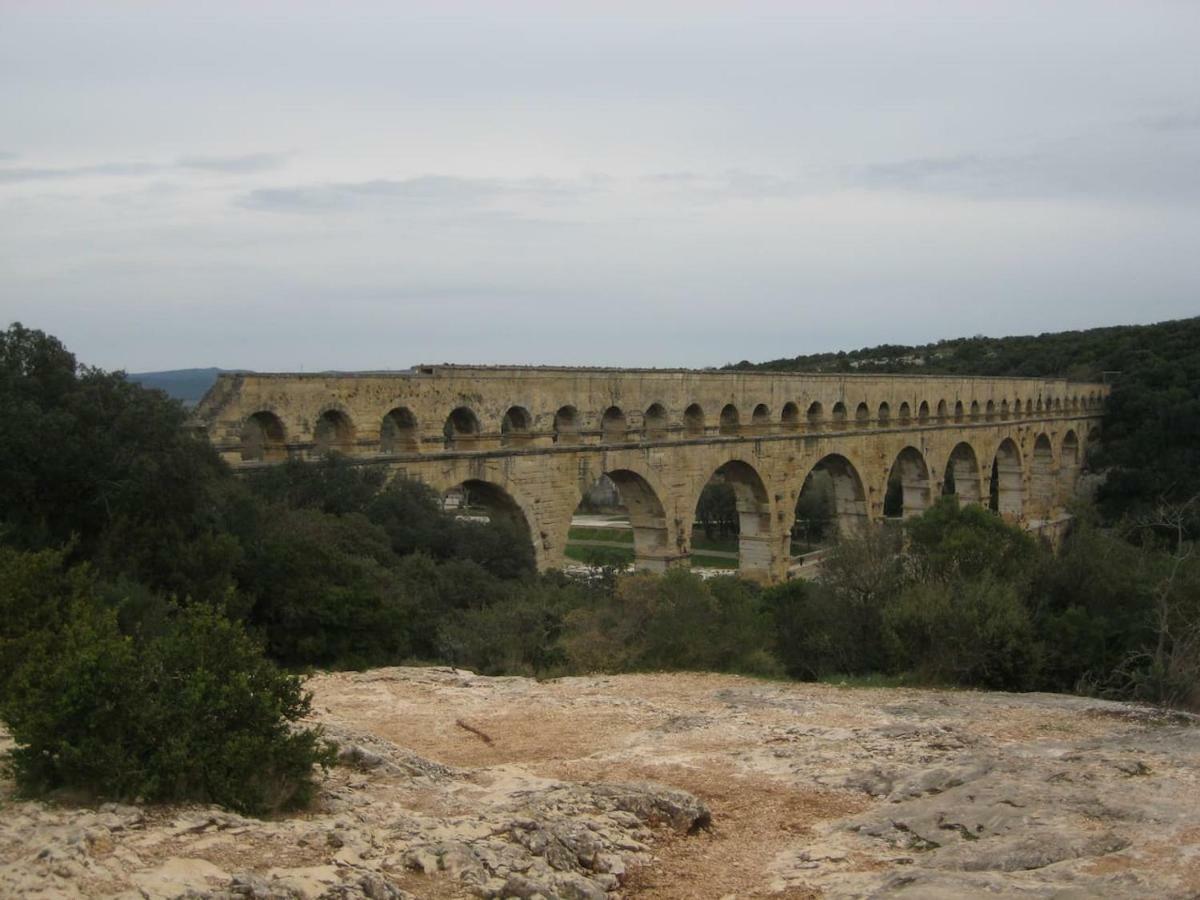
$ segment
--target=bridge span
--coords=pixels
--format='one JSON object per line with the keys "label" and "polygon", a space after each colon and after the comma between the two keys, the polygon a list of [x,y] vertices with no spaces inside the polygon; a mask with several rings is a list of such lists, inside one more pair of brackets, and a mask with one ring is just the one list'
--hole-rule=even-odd
{"label": "bridge span", "polygon": [[823,470],[832,480],[838,526],[845,533],[882,517],[889,482],[899,482],[903,517],[917,514],[942,492],[954,492],[964,502],[983,503],[1010,520],[1026,523],[1056,517],[1073,491],[1084,455],[1096,439],[1108,388],[1102,384],[1026,378],[435,365],[390,374],[223,374],[195,410],[194,420],[228,462],[240,469],[337,452],[363,464],[386,466],[398,476],[420,479],[443,493],[463,485],[495,515],[510,517],[527,527],[540,568],[563,566],[571,519],[585,491],[603,474],[615,482],[632,521],[636,565],[653,570],[689,564],[695,512],[700,493],[714,475],[732,486],[738,499],[740,573],[772,582],[786,577],[797,498],[810,473]]}

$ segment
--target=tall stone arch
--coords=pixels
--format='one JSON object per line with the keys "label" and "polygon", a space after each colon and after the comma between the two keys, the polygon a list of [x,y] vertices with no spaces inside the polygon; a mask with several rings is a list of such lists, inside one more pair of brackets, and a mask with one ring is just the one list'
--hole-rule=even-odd
{"label": "tall stone arch", "polygon": [[923,453],[911,445],[903,448],[897,455],[891,466],[888,477],[889,488],[894,482],[899,484],[898,498],[901,506],[901,516],[906,519],[920,514],[928,508],[932,501],[932,481],[930,469]]}
{"label": "tall stone arch", "polygon": [[739,575],[766,581],[777,577],[779,570],[786,565],[786,559],[772,513],[771,496],[765,479],[756,466],[742,459],[734,458],[721,463],[694,491],[690,505],[690,513],[693,518],[704,487],[716,477],[732,488],[736,499],[739,526],[738,543]]}
{"label": "tall stone arch", "polygon": [[846,455],[836,452],[824,454],[807,468],[793,499],[791,516],[787,519],[789,535],[795,520],[795,510],[805,484],[816,471],[827,473],[832,482],[834,511],[839,537],[853,537],[865,532],[870,515],[866,485],[860,473],[860,467]]}
{"label": "tall stone arch", "polygon": [[1054,462],[1054,454],[1052,442],[1048,434],[1040,432],[1035,440],[1030,458],[1030,505],[1029,514],[1034,517],[1049,518],[1053,512],[1056,505],[1057,494],[1056,485],[1056,468]]}
{"label": "tall stone arch", "polygon": [[953,448],[947,460],[942,493],[955,495],[961,503],[980,503],[982,499],[982,491],[981,472],[976,452],[969,442],[961,441]]}
{"label": "tall stone arch", "polygon": [[1012,437],[1006,437],[1000,441],[993,455],[989,485],[989,507],[1006,519],[1013,520],[1018,519],[1023,513],[1024,503],[1023,467],[1019,447]]}
{"label": "tall stone arch", "polygon": [[467,477],[457,477],[457,473],[447,472],[446,477],[431,485],[444,496],[453,491],[461,489],[472,505],[485,509],[489,519],[499,519],[509,523],[528,540],[533,550],[535,561],[540,569],[553,558],[541,535],[539,525],[532,511],[532,506],[513,485],[491,478],[485,473],[465,473]]}

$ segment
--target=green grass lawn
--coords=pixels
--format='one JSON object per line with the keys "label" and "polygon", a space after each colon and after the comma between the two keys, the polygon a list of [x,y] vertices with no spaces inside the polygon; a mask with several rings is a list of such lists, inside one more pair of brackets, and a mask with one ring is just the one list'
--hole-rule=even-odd
{"label": "green grass lawn", "polygon": [[694,550],[711,550],[727,552],[738,552],[738,539],[736,535],[729,535],[725,537],[715,537],[711,539],[707,538],[702,528],[693,528],[691,545]]}
{"label": "green grass lawn", "polygon": [[599,527],[573,527],[569,529],[568,541],[600,541],[621,544],[632,544],[634,537],[632,529],[607,528]]}
{"label": "green grass lawn", "polygon": [[733,571],[739,569],[739,563],[737,559],[706,556],[701,554],[693,553],[691,557],[691,566],[696,567],[726,569]]}
{"label": "green grass lawn", "polygon": [[[584,564],[627,565],[634,561],[633,541],[634,535],[632,529],[575,526],[569,529],[568,544],[564,551],[567,558]],[[696,567],[724,569],[734,571],[739,567],[737,559],[705,555],[702,551],[738,552],[738,541],[736,536],[707,540],[702,529],[697,529],[693,531],[691,564]],[[576,541],[602,542],[611,546],[581,546],[570,543]]]}

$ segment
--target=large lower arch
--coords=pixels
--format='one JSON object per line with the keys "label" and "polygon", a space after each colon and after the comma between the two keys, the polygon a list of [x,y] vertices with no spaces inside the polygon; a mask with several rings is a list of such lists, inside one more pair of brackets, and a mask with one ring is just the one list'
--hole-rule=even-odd
{"label": "large lower arch", "polygon": [[761,476],[752,464],[736,459],[725,462],[714,471],[707,484],[725,485],[732,490],[736,507],[738,530],[738,569],[741,576],[771,580],[776,559],[769,493]]}
{"label": "large lower arch", "polygon": [[907,446],[898,454],[889,474],[887,494],[885,500],[884,516],[908,518],[921,514],[931,503],[931,482],[929,468],[921,452],[912,446]]}
{"label": "large lower arch", "polygon": [[1046,518],[1050,516],[1056,503],[1056,492],[1053,449],[1049,436],[1042,432],[1035,440],[1030,469],[1030,499],[1031,513],[1035,516]]}
{"label": "large lower arch", "polygon": [[627,510],[634,539],[634,565],[638,570],[665,571],[673,555],[668,542],[668,531],[664,507],[658,495],[648,480],[638,473],[628,469],[614,469],[603,472],[615,485],[619,493],[621,505]]}
{"label": "large lower arch", "polygon": [[1079,474],[1081,462],[1081,455],[1079,438],[1074,430],[1068,430],[1062,441],[1060,451],[1060,483],[1061,499],[1064,505],[1074,496]]}
{"label": "large lower arch", "polygon": [[[832,483],[832,513],[839,537],[854,537],[865,532],[869,516],[867,498],[863,480],[852,462],[844,456],[834,453],[821,458],[808,472],[803,485],[811,485],[817,473],[822,473]],[[799,509],[804,498],[805,489],[802,485],[797,502]]]}
{"label": "large lower arch", "polygon": [[442,496],[457,496],[459,500],[457,508],[461,515],[469,515],[474,511],[483,511],[489,521],[501,523],[512,529],[518,541],[528,544],[532,559],[535,563],[541,559],[540,548],[534,540],[534,529],[523,508],[514,496],[498,484],[481,478],[469,478],[450,486]]}
{"label": "large lower arch", "polygon": [[970,444],[964,441],[956,445],[948,458],[942,492],[945,495],[955,495],[961,503],[980,503],[982,498],[980,469],[975,451]]}
{"label": "large lower arch", "polygon": [[1022,515],[1023,507],[1023,477],[1020,451],[1015,442],[1009,437],[1001,442],[996,451],[991,468],[989,499],[990,508],[1005,518],[1016,519]]}

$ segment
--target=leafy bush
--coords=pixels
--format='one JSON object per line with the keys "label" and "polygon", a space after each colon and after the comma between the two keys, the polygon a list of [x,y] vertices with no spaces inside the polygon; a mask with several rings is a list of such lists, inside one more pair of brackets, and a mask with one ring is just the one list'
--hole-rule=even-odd
{"label": "leafy bush", "polygon": [[412,606],[393,570],[397,562],[391,552],[385,532],[358,513],[334,517],[314,509],[265,508],[250,547],[241,581],[254,602],[247,621],[263,633],[271,657],[287,665],[337,665],[353,667],[374,664],[395,664],[411,653],[408,629]]}
{"label": "leafy bush", "polygon": [[70,599],[59,622],[34,623],[5,661],[12,664],[0,700],[0,714],[17,744],[8,762],[19,787],[32,795],[65,788],[105,798],[212,802],[256,814],[306,803],[313,792],[313,766],[330,766],[334,756],[317,731],[293,726],[310,711],[298,677],[280,673],[242,629],[205,605],[178,609],[163,633],[146,639],[121,634],[115,611],[100,602],[86,572],[66,572],[42,589],[32,578],[51,573],[48,555],[22,559],[9,553],[2,564],[6,603],[40,593],[47,609],[61,604],[63,578],[71,585]]}
{"label": "leafy bush", "polygon": [[539,675],[555,674],[568,670],[568,658],[560,643],[564,613],[575,602],[573,592],[552,585],[529,582],[513,597],[478,608],[459,609],[442,618],[438,630],[438,656],[453,664],[491,675],[506,674]]}
{"label": "leafy bush", "polygon": [[763,602],[773,613],[775,629],[774,651],[789,676],[806,680],[817,680],[833,674],[852,675],[885,670],[886,662],[882,647],[881,612],[882,601],[854,602],[854,598],[839,593],[826,584],[795,579],[764,591]]}
{"label": "leafy bush", "polygon": [[574,610],[567,616],[563,645],[574,668],[582,671],[702,670],[735,671],[757,674],[775,674],[781,668],[770,652],[772,641],[772,618],[759,601],[757,586],[727,576],[706,581],[686,570],[672,570],[663,575],[641,573],[618,579],[611,595],[595,603]]}
{"label": "leafy bush", "polygon": [[231,585],[234,545],[215,538],[213,489],[229,473],[208,441],[185,428],[187,413],[179,403],[126,381],[122,375],[79,366],[71,354],[56,339],[16,324],[0,334],[0,489],[0,539],[23,550],[70,546],[72,560],[91,560],[104,575],[126,574],[164,591],[193,596],[219,594]]}
{"label": "leafy bush", "polygon": [[1006,522],[977,504],[960,504],[956,496],[944,496],[919,516],[905,522],[909,557],[916,568],[915,577],[923,580],[934,579],[977,578],[987,574],[1014,581],[1026,579],[1039,559],[1039,547],[1033,537],[1023,530]]}
{"label": "leafy bush", "polygon": [[978,579],[954,582],[922,582],[913,584],[883,610],[883,634],[897,670],[914,670],[929,681],[1003,689],[1026,689],[1036,681],[1038,650],[1030,617],[1014,587],[990,574]]}

